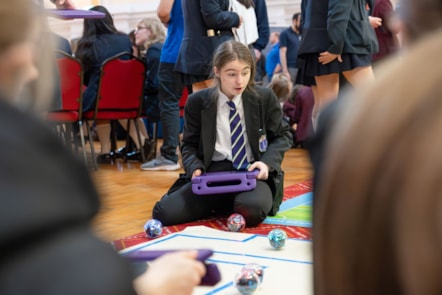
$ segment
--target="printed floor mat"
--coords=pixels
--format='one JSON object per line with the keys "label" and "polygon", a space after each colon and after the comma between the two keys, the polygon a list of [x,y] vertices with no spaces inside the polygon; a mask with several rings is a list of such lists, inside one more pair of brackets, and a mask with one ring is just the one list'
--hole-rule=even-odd
{"label": "printed floor mat", "polygon": [[[250,234],[267,235],[273,229],[280,228],[285,230],[289,238],[307,240],[311,240],[311,225],[312,203],[312,185],[311,180],[286,187],[284,190],[284,196],[278,213],[274,216],[268,216],[263,223],[256,227],[248,227],[241,232]],[[229,231],[226,224],[227,218],[211,218],[173,226],[165,226],[160,237],[179,232],[190,226],[204,226],[218,230]],[[118,251],[132,246],[152,240],[146,236],[143,231],[134,235],[129,236],[112,242],[114,248]]]}
{"label": "printed floor mat", "polygon": [[251,263],[258,264],[263,269],[263,279],[261,285],[254,291],[246,292],[245,290],[240,294],[267,295],[313,295],[312,280],[313,265],[312,260],[312,241],[297,239],[287,239],[283,247],[277,250],[272,248],[266,236],[256,234],[231,232],[200,226],[188,226],[184,230],[161,237],[123,250],[119,253],[124,256],[136,251],[165,250],[186,249],[190,248],[211,249],[214,254],[204,262],[211,264],[215,264],[221,275],[221,279],[215,286],[198,286],[191,295],[239,295],[234,282],[237,275],[244,265]]}

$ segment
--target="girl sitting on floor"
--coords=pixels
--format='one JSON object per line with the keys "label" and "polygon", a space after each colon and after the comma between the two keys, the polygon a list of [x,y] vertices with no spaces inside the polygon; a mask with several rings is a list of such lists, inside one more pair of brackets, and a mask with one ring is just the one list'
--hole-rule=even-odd
{"label": "girl sitting on floor", "polygon": [[[192,184],[188,182],[178,189],[165,195],[153,208],[153,218],[160,220],[164,226],[188,222],[208,217],[214,212],[223,214],[238,213],[244,216],[247,226],[255,226],[261,223],[269,213],[275,215],[282,197],[281,164],[285,152],[290,148],[292,143],[289,127],[283,119],[281,105],[271,89],[254,86],[255,62],[248,47],[239,42],[231,40],[220,45],[213,58],[213,67],[215,86],[196,92],[189,96],[184,113],[185,123],[183,135],[182,153],[183,163],[187,176],[191,178],[198,176],[205,172],[249,170],[258,170],[256,189],[250,191],[202,196],[192,193]],[[231,136],[231,128],[237,131]]]}

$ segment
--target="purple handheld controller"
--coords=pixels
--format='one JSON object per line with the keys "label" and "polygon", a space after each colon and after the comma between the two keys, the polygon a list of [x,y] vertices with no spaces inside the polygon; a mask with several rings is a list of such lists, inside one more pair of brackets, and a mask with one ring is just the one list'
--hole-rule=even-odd
{"label": "purple handheld controller", "polygon": [[[221,275],[218,268],[217,268],[216,264],[208,263],[204,261],[213,255],[213,251],[209,249],[198,249],[198,253],[196,259],[204,263],[206,268],[206,275],[202,279],[200,285],[207,286],[213,286],[221,280]],[[150,250],[148,251],[136,251],[122,254],[127,258],[134,261],[151,261],[165,254],[175,252],[180,250]]]}
{"label": "purple handheld controller", "polygon": [[208,172],[192,179],[192,191],[196,194],[200,195],[215,194],[220,194],[225,193],[246,191],[253,190],[256,186],[256,177],[260,170],[254,170],[252,171],[236,171],[214,172]]}
{"label": "purple handheld controller", "polygon": [[51,16],[62,19],[70,19],[81,18],[85,19],[96,18],[104,18],[105,14],[101,12],[88,10],[70,9],[46,9],[46,13],[50,16]]}

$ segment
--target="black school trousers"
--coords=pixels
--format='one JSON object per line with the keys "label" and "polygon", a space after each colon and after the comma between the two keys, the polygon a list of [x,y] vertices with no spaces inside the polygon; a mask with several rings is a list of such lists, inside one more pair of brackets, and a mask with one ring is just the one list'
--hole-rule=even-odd
{"label": "black school trousers", "polygon": [[[185,184],[179,189],[170,194],[165,195],[155,204],[152,214],[153,218],[160,220],[164,226],[180,224],[198,220],[214,216],[228,216],[233,213],[239,213],[245,218],[246,226],[251,227],[259,225],[266,217],[272,206],[272,193],[268,184],[262,180],[257,180],[255,190],[242,192],[208,195],[197,195],[193,193],[191,186],[191,182]],[[212,162],[206,172],[230,171],[234,171],[232,162],[226,161]]]}

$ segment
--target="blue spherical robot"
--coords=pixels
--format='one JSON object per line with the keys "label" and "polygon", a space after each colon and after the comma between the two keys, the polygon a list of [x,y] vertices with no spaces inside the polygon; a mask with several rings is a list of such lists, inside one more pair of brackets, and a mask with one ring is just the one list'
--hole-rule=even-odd
{"label": "blue spherical robot", "polygon": [[144,230],[146,234],[147,237],[152,238],[156,238],[160,236],[162,232],[163,227],[161,222],[159,220],[153,219],[151,219],[147,221],[144,226]]}
{"label": "blue spherical robot", "polygon": [[278,250],[282,248],[285,244],[286,238],[287,240],[287,235],[285,231],[281,229],[274,229],[268,234],[268,238],[270,243],[273,248]]}

